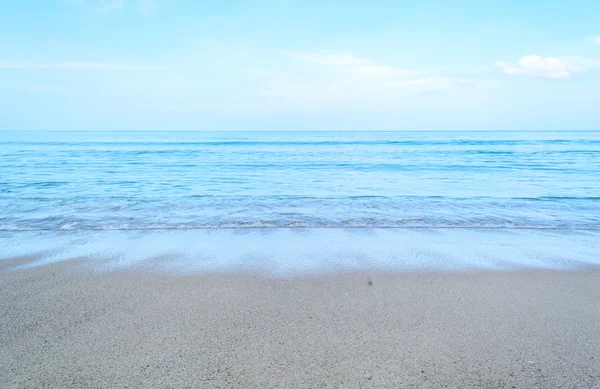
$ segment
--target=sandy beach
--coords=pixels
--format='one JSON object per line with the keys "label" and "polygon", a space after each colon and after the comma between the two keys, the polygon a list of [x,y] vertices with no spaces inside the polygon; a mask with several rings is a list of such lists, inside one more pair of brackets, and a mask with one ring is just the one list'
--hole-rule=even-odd
{"label": "sandy beach", "polygon": [[0,388],[256,388],[279,387],[317,388],[326,387],[355,388],[600,388],[600,272],[593,270],[573,272],[541,271],[462,273],[358,273],[280,278],[248,274],[211,274],[179,275],[139,270],[95,274],[79,270],[68,262],[16,271],[7,268],[32,258],[18,258],[0,263]]}

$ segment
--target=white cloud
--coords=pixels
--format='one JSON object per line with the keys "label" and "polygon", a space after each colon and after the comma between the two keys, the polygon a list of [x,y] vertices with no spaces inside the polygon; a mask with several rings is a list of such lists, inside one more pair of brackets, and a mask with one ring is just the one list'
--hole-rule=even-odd
{"label": "white cloud", "polygon": [[101,62],[36,62],[7,60],[0,60],[0,69],[9,69],[36,70],[34,69],[43,70],[142,70],[146,71],[159,70],[167,70],[168,68],[160,66],[148,65],[133,65],[113,64]]}
{"label": "white cloud", "polygon": [[505,62],[497,62],[495,66],[507,75],[524,75],[536,77],[555,79],[560,79],[569,78],[575,74],[585,70],[575,62],[562,59],[549,57],[543,58],[537,55],[530,55],[520,59],[515,66]]}
{"label": "white cloud", "polygon": [[600,46],[600,36],[599,36],[592,38],[592,40],[596,45]]}
{"label": "white cloud", "polygon": [[422,71],[403,68],[398,68],[379,64],[372,60],[358,57],[350,54],[343,54],[337,53],[329,54],[307,53],[294,53],[287,52],[286,54],[292,57],[304,60],[316,64],[330,66],[335,68],[340,72],[357,76],[370,77],[386,76],[403,77],[414,76]]}
{"label": "white cloud", "polygon": [[565,79],[574,76],[575,74],[594,69],[600,68],[600,59],[594,59],[579,57],[565,57],[555,58],[549,57],[545,58],[535,55],[522,57],[515,66],[505,62],[498,62],[495,64],[497,68],[507,75],[524,75],[533,77],[555,79]]}
{"label": "white cloud", "polygon": [[[275,104],[319,110],[329,108],[342,110],[352,107],[362,110],[380,110],[394,107],[414,94],[449,90],[458,86],[475,87],[474,83],[466,80],[462,83],[454,77],[436,69],[413,69],[382,64],[377,61],[345,53],[325,53],[283,52],[282,54],[317,66],[312,69],[318,72],[313,77],[304,72],[292,72],[293,79],[286,83],[272,86],[264,91],[265,98],[271,98]],[[308,75],[301,79],[297,79],[297,74]],[[326,70],[323,74],[320,70]]]}
{"label": "white cloud", "polygon": [[[350,54],[336,53],[329,54],[313,53],[293,53],[287,52],[286,55],[312,63],[325,66],[334,70],[347,79],[340,84],[345,85],[356,85],[360,84],[362,88],[370,87],[375,88],[411,88],[415,86],[430,83],[437,78],[426,75],[424,71],[412,69],[396,67],[380,64],[372,60],[355,56]],[[449,85],[445,81],[442,85]],[[421,75],[421,78],[414,77]],[[420,86],[418,90],[423,90]]]}

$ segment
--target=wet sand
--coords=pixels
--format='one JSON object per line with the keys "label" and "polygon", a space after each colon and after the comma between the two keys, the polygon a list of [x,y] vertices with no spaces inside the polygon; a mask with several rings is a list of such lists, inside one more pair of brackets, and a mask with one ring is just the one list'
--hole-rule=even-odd
{"label": "wet sand", "polygon": [[248,274],[212,274],[176,275],[145,270],[129,270],[100,274],[80,270],[70,261],[16,272],[7,268],[29,258],[0,262],[0,388],[265,388],[269,387],[312,388],[332,387],[351,388],[600,388],[600,271],[594,270],[572,272],[534,271],[445,274],[441,273],[358,273],[280,278]]}

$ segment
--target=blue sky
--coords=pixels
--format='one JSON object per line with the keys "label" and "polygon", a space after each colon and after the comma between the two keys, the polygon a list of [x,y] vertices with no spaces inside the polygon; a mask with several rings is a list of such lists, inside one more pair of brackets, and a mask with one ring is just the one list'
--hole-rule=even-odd
{"label": "blue sky", "polygon": [[0,0],[0,130],[545,130],[600,130],[600,2],[594,1],[351,1],[282,1],[268,0],[213,2],[182,0]]}

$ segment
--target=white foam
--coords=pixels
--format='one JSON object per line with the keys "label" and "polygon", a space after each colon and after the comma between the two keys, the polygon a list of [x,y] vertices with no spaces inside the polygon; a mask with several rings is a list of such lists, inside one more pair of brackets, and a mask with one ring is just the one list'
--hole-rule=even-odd
{"label": "white foam", "polygon": [[19,232],[0,234],[0,260],[34,254],[37,258],[16,269],[40,266],[58,262],[84,258],[83,266],[79,260],[78,265],[93,271],[113,271],[132,268],[143,268],[174,272],[254,271],[281,275],[360,270],[420,271],[425,270],[454,271],[483,270],[507,270],[521,268],[569,269],[600,265],[600,231],[483,230],[445,229],[284,229],[253,230],[239,230],[169,231]]}

